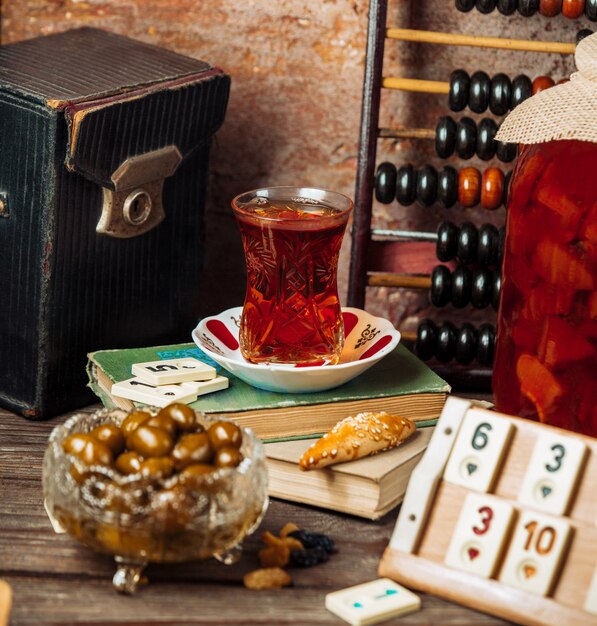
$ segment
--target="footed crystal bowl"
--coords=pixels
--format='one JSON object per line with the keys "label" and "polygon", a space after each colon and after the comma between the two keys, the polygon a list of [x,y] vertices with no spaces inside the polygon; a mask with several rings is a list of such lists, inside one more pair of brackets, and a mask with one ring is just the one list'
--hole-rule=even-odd
{"label": "footed crystal bowl", "polygon": [[[134,593],[143,569],[148,562],[179,562],[214,558],[228,564],[238,561],[242,540],[257,528],[267,508],[267,478],[263,446],[250,429],[242,429],[241,463],[235,468],[220,468],[208,474],[193,476],[174,475],[167,478],[143,476],[139,473],[125,475],[109,467],[98,465],[86,465],[63,449],[63,441],[72,433],[88,433],[100,424],[110,423],[120,426],[127,415],[125,411],[103,409],[92,414],[76,414],[52,431],[44,457],[43,472],[43,491],[48,512],[71,535],[94,550],[114,556],[118,567],[113,579],[114,588],[123,593]],[[197,421],[207,428],[212,420],[197,412]],[[159,409],[144,406],[143,410],[155,415]]]}

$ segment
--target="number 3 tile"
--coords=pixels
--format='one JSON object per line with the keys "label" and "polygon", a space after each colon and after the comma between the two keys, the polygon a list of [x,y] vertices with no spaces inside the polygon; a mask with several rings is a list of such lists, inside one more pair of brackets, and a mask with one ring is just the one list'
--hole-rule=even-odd
{"label": "number 3 tile", "polygon": [[521,487],[518,498],[521,503],[555,515],[565,515],[569,507],[587,450],[586,446],[581,440],[571,437],[561,436],[556,433],[543,432],[537,438]]}
{"label": "number 3 tile", "polygon": [[478,492],[486,492],[491,491],[499,470],[513,430],[513,426],[507,419],[489,415],[487,411],[476,409],[470,409],[465,416],[453,448],[447,463],[443,478],[448,481]]}
{"label": "number 3 tile", "polygon": [[490,578],[494,575],[498,562],[504,550],[504,546],[514,515],[514,508],[508,502],[495,497],[484,494],[469,493],[465,500],[447,552],[445,558],[445,563],[451,567],[467,571],[486,578]]}
{"label": "number 3 tile", "polygon": [[562,518],[551,517],[534,511],[526,510],[521,514],[515,529],[504,564],[499,575],[500,582],[543,596],[549,595],[551,591],[570,537],[570,525]]}

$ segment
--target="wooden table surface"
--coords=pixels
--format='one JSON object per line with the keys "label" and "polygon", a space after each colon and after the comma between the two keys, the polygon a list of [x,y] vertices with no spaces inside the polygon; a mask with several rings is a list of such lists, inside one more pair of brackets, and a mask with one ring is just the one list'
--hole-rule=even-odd
{"label": "wooden table surface", "polygon": [[[30,422],[0,408],[0,578],[10,582],[13,592],[12,626],[43,624],[65,625],[70,624],[201,624],[218,625],[296,624],[300,626],[341,624],[346,623],[324,609],[324,597],[329,592],[377,578],[378,562],[389,540],[396,518],[396,510],[377,522],[273,500],[259,531],[246,540],[243,557],[237,565],[227,566],[212,560],[190,564],[151,566],[146,570],[149,583],[131,597],[118,595],[112,588],[113,562],[109,557],[97,554],[65,535],[55,535],[43,507],[41,479],[43,453],[50,430],[65,419],[67,415],[45,422]],[[293,587],[258,592],[244,589],[242,579],[244,574],[258,567],[257,550],[261,547],[260,530],[278,531],[289,520],[301,527],[330,534],[339,549],[327,563],[312,568],[290,570],[294,583]],[[504,621],[422,594],[422,611],[384,623],[401,624],[466,626],[505,625]]]}

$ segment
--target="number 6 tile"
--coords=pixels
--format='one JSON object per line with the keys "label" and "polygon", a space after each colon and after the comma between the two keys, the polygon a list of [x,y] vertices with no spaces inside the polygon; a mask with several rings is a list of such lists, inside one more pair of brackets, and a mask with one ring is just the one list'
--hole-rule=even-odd
{"label": "number 6 tile", "polygon": [[444,480],[461,485],[472,490],[485,493],[491,490],[505,454],[514,426],[506,419],[491,415],[487,411],[478,409],[470,409],[465,416],[450,456],[443,476]]}
{"label": "number 6 tile", "polygon": [[463,570],[490,579],[494,574],[503,550],[514,515],[514,508],[510,503],[493,496],[482,494],[469,493],[465,500],[448,549],[445,558],[445,563],[451,567]]}
{"label": "number 6 tile", "polygon": [[555,515],[564,515],[568,510],[587,450],[586,446],[581,440],[571,437],[561,436],[557,433],[543,432],[538,436],[530,458],[517,500],[524,504]]}

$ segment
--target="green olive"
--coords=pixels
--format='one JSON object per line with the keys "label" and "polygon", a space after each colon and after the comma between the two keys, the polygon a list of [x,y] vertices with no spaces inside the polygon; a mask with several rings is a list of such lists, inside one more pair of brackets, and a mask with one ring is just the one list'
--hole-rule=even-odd
{"label": "green olive", "polygon": [[120,472],[127,475],[139,472],[144,458],[136,452],[132,451],[126,451],[117,457],[115,461],[115,467]]}
{"label": "green olive", "polygon": [[181,476],[185,477],[198,476],[209,474],[215,471],[217,469],[214,465],[202,463],[195,463],[190,465],[189,465],[181,472]]}
{"label": "green olive", "polygon": [[173,418],[168,415],[164,414],[159,414],[152,417],[144,423],[144,425],[156,427],[166,431],[174,440],[178,432],[178,427],[177,423]]}
{"label": "green olive", "polygon": [[127,438],[127,448],[138,453],[144,457],[159,457],[168,455],[173,450],[173,439],[166,431],[156,427],[142,424]]}
{"label": "green olive", "polygon": [[133,411],[126,417],[122,424],[122,430],[124,434],[125,438],[129,436],[143,423],[151,418],[151,414],[145,411]]}
{"label": "green olive", "polygon": [[231,447],[239,449],[242,443],[242,431],[237,425],[231,422],[223,421],[219,421],[210,425],[207,431],[211,445],[216,450],[223,447]]}
{"label": "green olive", "polygon": [[194,502],[187,489],[183,488],[179,484],[167,489],[162,489],[155,494],[153,502],[153,514],[157,525],[161,526],[166,534],[173,534],[183,531],[192,519],[192,510]]}
{"label": "green olive", "polygon": [[189,465],[199,463],[210,463],[213,457],[213,453],[207,433],[190,433],[182,436],[177,443],[172,453],[176,469],[181,470]]}
{"label": "green olive", "polygon": [[120,454],[123,450],[125,446],[125,438],[121,428],[111,423],[106,423],[98,426],[92,430],[90,434],[97,439],[108,446],[114,455]]}
{"label": "green olive", "polygon": [[81,452],[89,442],[95,441],[95,438],[88,434],[82,433],[75,433],[68,436],[64,441],[62,445],[64,451],[68,454],[79,455]]}
{"label": "green olive", "polygon": [[243,459],[243,456],[237,448],[231,447],[223,447],[216,450],[214,457],[214,462],[217,467],[235,467],[239,465]]}
{"label": "green olive", "polygon": [[113,465],[113,454],[109,447],[105,444],[91,436],[87,436],[88,438],[87,442],[76,452],[70,452],[73,454],[84,463],[87,465],[98,465],[110,467]]}
{"label": "green olive", "polygon": [[157,416],[167,416],[173,419],[177,424],[179,429],[186,432],[195,430],[197,424],[195,411],[188,406],[182,403],[173,403],[159,410]]}
{"label": "green olive", "polygon": [[168,478],[174,473],[174,462],[170,457],[165,456],[163,457],[152,457],[142,462],[140,470],[143,476],[151,478]]}

